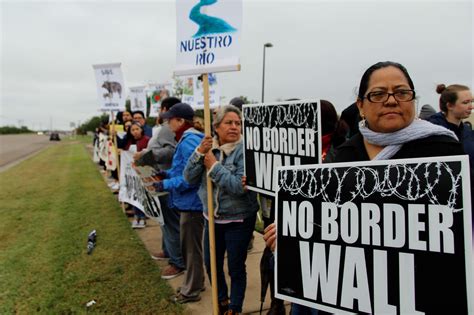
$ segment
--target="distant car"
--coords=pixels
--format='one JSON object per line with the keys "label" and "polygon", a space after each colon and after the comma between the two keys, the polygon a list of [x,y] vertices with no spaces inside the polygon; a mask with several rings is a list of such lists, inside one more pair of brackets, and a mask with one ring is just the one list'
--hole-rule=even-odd
{"label": "distant car", "polygon": [[44,135],[44,132],[40,131],[39,132],[38,130],[37,135]]}
{"label": "distant car", "polygon": [[50,135],[50,141],[59,141],[61,140],[58,133],[56,132],[52,132]]}

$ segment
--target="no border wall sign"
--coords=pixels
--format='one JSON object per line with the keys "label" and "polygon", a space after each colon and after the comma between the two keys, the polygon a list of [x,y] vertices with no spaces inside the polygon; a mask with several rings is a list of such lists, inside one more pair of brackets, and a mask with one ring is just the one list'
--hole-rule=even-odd
{"label": "no border wall sign", "polygon": [[429,158],[316,165],[278,168],[277,214],[277,245],[275,261],[277,297],[324,311],[340,313],[409,314],[472,314],[474,310],[471,203],[469,172],[469,162],[467,156]]}

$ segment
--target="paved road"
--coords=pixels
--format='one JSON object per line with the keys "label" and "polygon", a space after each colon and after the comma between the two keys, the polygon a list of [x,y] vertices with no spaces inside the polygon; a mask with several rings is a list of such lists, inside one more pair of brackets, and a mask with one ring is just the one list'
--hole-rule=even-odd
{"label": "paved road", "polygon": [[49,145],[53,143],[49,141],[49,136],[44,135],[29,134],[25,135],[0,135],[0,171],[5,169],[35,153]]}

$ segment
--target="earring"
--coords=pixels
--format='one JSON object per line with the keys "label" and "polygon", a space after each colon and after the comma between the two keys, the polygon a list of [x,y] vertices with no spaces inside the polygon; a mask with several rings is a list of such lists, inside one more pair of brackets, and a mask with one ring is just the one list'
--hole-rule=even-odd
{"label": "earring", "polygon": [[361,115],[361,120],[359,122],[359,128],[367,128],[367,121],[365,119],[365,114],[364,116],[361,112],[360,117]]}

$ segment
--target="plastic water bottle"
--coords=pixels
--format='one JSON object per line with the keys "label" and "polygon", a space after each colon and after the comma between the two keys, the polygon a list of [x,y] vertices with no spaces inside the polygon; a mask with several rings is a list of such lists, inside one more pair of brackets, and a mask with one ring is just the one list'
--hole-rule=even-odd
{"label": "plastic water bottle", "polygon": [[94,230],[90,232],[88,238],[87,250],[87,254],[90,255],[95,247],[96,245],[96,230]]}

